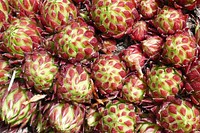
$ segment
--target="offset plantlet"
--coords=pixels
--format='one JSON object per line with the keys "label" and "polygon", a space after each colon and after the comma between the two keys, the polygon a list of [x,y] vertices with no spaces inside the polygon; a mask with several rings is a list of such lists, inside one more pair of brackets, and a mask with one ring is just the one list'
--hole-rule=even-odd
{"label": "offset plantlet", "polygon": [[131,38],[135,41],[141,41],[145,39],[147,35],[148,29],[148,27],[145,21],[137,21],[133,26],[133,28],[130,34]]}
{"label": "offset plantlet", "polygon": [[139,5],[139,10],[143,17],[143,18],[148,19],[152,18],[157,14],[158,6],[158,2],[157,4],[156,0],[141,0],[141,1]]}
{"label": "offset plantlet", "polygon": [[160,58],[160,52],[161,52],[163,47],[163,43],[164,43],[162,38],[158,36],[149,36],[148,38],[141,42],[143,53],[149,57],[154,60],[155,58],[155,60],[159,58]]}
{"label": "offset plantlet", "polygon": [[142,52],[142,51],[139,45],[135,44],[137,45],[132,45],[127,48],[123,50],[122,51],[120,54],[121,59],[123,60],[128,68],[130,68],[131,71],[137,71],[139,75],[139,77],[142,77],[143,75],[142,69],[145,64],[146,58]]}

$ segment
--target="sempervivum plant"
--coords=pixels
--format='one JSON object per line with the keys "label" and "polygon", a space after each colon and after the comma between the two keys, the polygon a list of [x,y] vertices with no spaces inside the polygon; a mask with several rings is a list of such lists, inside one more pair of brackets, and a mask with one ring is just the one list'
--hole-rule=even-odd
{"label": "sempervivum plant", "polygon": [[122,89],[122,93],[123,99],[124,99],[130,102],[136,103],[140,103],[143,98],[144,98],[146,89],[147,89],[146,86],[145,82],[138,78],[138,76],[134,75],[130,75],[132,76],[127,77],[124,82],[124,85]]}
{"label": "sempervivum plant", "polygon": [[164,45],[163,52],[163,57],[166,61],[167,63],[172,64],[178,67],[185,66],[186,66],[195,58],[197,46],[196,47],[196,42],[194,36],[190,35],[188,32],[185,32],[181,33],[177,33],[174,35],[168,36]]}
{"label": "sempervivum plant", "polygon": [[107,94],[111,95],[120,90],[121,90],[122,86],[123,86],[122,82],[126,75],[126,69],[124,63],[120,61],[119,57],[114,55],[101,55],[94,63],[92,67],[92,77],[95,81],[95,84],[100,91],[100,93],[105,95]]}
{"label": "sempervivum plant", "polygon": [[160,53],[163,47],[163,39],[161,37],[157,36],[149,36],[148,38],[141,42],[143,53],[152,59],[156,59],[160,57]]}
{"label": "sempervivum plant", "polygon": [[153,98],[158,101],[163,100],[169,99],[170,100],[174,99],[174,96],[178,94],[179,90],[183,87],[182,74],[180,71],[172,67],[164,66],[153,66],[149,72],[148,70],[147,77],[148,77],[147,84],[149,87]]}
{"label": "sempervivum plant", "polygon": [[144,21],[137,21],[133,26],[133,28],[130,34],[130,36],[133,40],[137,41],[141,41],[145,39],[147,35],[148,28],[146,22]]}
{"label": "sempervivum plant", "polygon": [[10,75],[10,69],[11,69],[7,60],[1,59],[1,56],[0,59],[0,85],[4,85],[4,84],[8,83]]}
{"label": "sempervivum plant", "polygon": [[158,2],[157,4],[156,0],[141,0],[140,4],[139,5],[139,10],[143,17],[144,18],[146,19],[150,19],[151,18],[157,14],[158,6]]}
{"label": "sempervivum plant", "polygon": [[190,133],[199,130],[200,120],[200,113],[198,109],[195,106],[188,102],[181,99],[176,99],[176,102],[170,102],[164,103],[160,110],[159,111],[157,116],[161,126],[165,128],[169,133]]}
{"label": "sempervivum plant", "polygon": [[200,91],[200,58],[199,58],[193,62],[191,66],[188,66],[186,73],[186,75],[185,86],[184,86],[187,92],[187,93],[191,94],[191,99],[196,105],[200,105],[200,94],[199,89]]}
{"label": "sempervivum plant", "polygon": [[145,63],[146,59],[146,58],[142,52],[142,51],[139,45],[132,45],[130,46],[126,49],[122,50],[120,54],[121,59],[123,60],[128,68],[130,68],[130,70],[135,71],[137,71],[140,77],[141,76],[143,75],[142,69]]}
{"label": "sempervivum plant", "polygon": [[21,16],[25,16],[27,15],[29,17],[36,17],[34,16],[38,13],[39,9],[39,2],[41,1],[37,0],[8,0],[10,5],[11,5],[12,9],[14,9],[14,11],[19,13]]}
{"label": "sempervivum plant", "polygon": [[90,10],[91,10],[91,17],[94,22],[95,26],[102,32],[104,36],[118,38],[120,38],[125,34],[129,32],[131,28],[134,23],[134,20],[138,18],[138,14],[135,8],[136,8],[136,3],[132,0],[92,0],[92,6]]}
{"label": "sempervivum plant", "polygon": [[102,118],[100,121],[100,122],[102,129],[101,131],[111,133],[111,132],[116,133],[131,133],[135,132],[135,125],[137,120],[137,116],[135,110],[135,106],[134,108],[133,104],[126,103],[116,100],[114,100],[106,104],[106,106],[102,113]]}
{"label": "sempervivum plant", "polygon": [[45,51],[41,51],[43,50],[39,51],[35,51],[31,53],[26,55],[25,60],[25,61],[22,67],[23,71],[23,76],[25,80],[26,78],[27,84],[30,87],[32,87],[39,92],[46,91],[44,92],[49,92],[49,90],[50,90],[55,76],[58,71],[58,67],[53,57]]}
{"label": "sempervivum plant", "polygon": [[6,52],[9,52],[9,57],[14,58],[21,59],[23,58],[25,53],[31,52],[35,49],[39,47],[41,40],[41,30],[39,29],[34,21],[28,18],[24,17],[22,17],[22,18],[14,20],[10,25],[7,30],[3,33],[3,44],[6,50]]}
{"label": "sempervivum plant", "polygon": [[27,124],[36,108],[37,104],[34,102],[29,102],[33,96],[33,95],[29,90],[28,91],[24,85],[17,82],[14,82],[10,90],[7,90],[3,96],[3,97],[1,100],[1,117],[4,122],[5,120],[5,123],[10,124],[11,127],[15,127],[16,126],[21,125],[21,127],[25,126]]}
{"label": "sempervivum plant", "polygon": [[85,112],[84,110],[84,106],[83,106],[79,104],[60,103],[50,103],[50,104],[46,106],[49,106],[48,110],[46,110],[45,115],[45,119],[46,117],[49,121],[49,123],[53,129],[57,132],[62,133],[76,133],[81,132],[81,128],[84,121]]}
{"label": "sempervivum plant", "polygon": [[62,66],[59,73],[58,72],[58,77],[54,85],[54,89],[60,99],[63,99],[67,101],[75,101],[81,103],[86,103],[90,102],[93,96],[94,85],[92,79],[90,79],[90,75],[89,74],[84,67],[78,64],[76,65],[71,64],[67,64]]}
{"label": "sempervivum plant", "polygon": [[7,22],[9,14],[10,8],[9,10],[8,0],[0,0],[0,17],[1,15],[0,20],[0,31],[3,30],[4,26]]}
{"label": "sempervivum plant", "polygon": [[42,23],[48,32],[55,32],[60,31],[62,26],[66,24],[70,21],[77,18],[77,9],[76,7],[71,0],[44,0],[44,1],[39,4],[41,4],[40,7],[41,19]]}
{"label": "sempervivum plant", "polygon": [[186,26],[187,15],[184,15],[181,10],[177,10],[171,7],[165,6],[161,9],[159,9],[157,15],[156,15],[154,20],[153,21],[154,26],[156,27],[159,33],[164,34],[173,34],[185,28]]}
{"label": "sempervivum plant", "polygon": [[96,56],[97,55],[98,47],[98,42],[95,36],[94,35],[94,29],[86,23],[80,19],[76,21],[74,21],[72,22],[63,29],[62,30],[60,33],[55,34],[51,41],[47,42],[47,49],[51,48],[50,49],[53,53],[54,54],[63,59],[67,59],[71,61],[72,62],[78,61],[78,62],[83,60],[85,59],[89,59]]}

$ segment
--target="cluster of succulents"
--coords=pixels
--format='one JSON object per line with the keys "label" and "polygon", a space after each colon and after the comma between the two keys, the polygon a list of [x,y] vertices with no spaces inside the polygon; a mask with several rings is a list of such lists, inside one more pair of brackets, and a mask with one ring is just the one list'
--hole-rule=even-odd
{"label": "cluster of succulents", "polygon": [[200,132],[200,53],[199,49],[200,45],[200,4],[199,0],[0,0],[0,132],[9,132],[14,133],[18,132],[43,133],[196,133]]}

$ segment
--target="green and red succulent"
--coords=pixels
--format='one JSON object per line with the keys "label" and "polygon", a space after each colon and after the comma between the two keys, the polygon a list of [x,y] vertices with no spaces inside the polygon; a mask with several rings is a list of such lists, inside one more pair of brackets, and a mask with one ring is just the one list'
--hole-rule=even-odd
{"label": "green and red succulent", "polygon": [[[27,89],[23,84],[21,85],[20,83],[14,82],[10,90],[8,88],[6,91],[3,95],[3,97],[1,100],[1,105],[0,103],[1,111],[1,119],[11,126],[11,127],[15,127],[20,125],[22,127],[26,126],[26,125],[29,121],[34,111],[36,110],[37,104],[36,102],[29,102],[33,96],[32,92],[28,90]],[[7,87],[9,88],[8,85]]]}
{"label": "green and red succulent", "polygon": [[28,86],[31,87],[35,87],[33,88],[39,92],[39,93],[44,92],[50,92],[50,90],[52,90],[53,81],[58,71],[58,66],[55,60],[50,54],[43,50],[39,51],[35,51],[31,53],[26,55],[25,60],[25,61],[22,67],[23,71],[23,76],[26,81]]}
{"label": "green and red succulent", "polygon": [[92,66],[92,78],[94,79],[96,87],[98,88],[101,94],[106,95],[110,95],[114,94],[122,89],[123,85],[123,81],[126,75],[126,73],[125,64],[121,61],[119,57],[115,55],[101,55],[94,63]]}
{"label": "green and red succulent", "polygon": [[135,1],[131,0],[122,0],[124,1],[118,0],[92,0],[91,13],[91,18],[94,22],[94,25],[102,32],[104,36],[109,37],[120,38],[131,31],[131,27],[133,26],[135,19],[136,21],[139,17],[139,15],[136,9],[136,5]]}
{"label": "green and red succulent", "polygon": [[42,23],[46,29],[46,31],[50,32],[51,33],[61,31],[62,27],[68,23],[72,20],[77,18],[77,9],[76,7],[71,0],[45,0],[41,2],[40,3],[40,12],[41,16],[40,18]]}
{"label": "green and red succulent", "polygon": [[190,35],[188,32],[185,32],[181,33],[177,33],[173,35],[169,36],[166,38],[166,42],[164,43],[163,54],[162,54],[164,59],[165,59],[168,64],[172,64],[178,67],[182,67],[187,66],[190,62],[194,60],[196,56],[197,46],[197,44],[194,36]]}
{"label": "green and red succulent", "polygon": [[161,126],[165,128],[165,130],[166,130],[171,133],[171,132],[176,133],[182,133],[189,132],[187,133],[193,132],[199,130],[200,114],[199,110],[194,106],[190,103],[186,101],[180,99],[176,99],[176,102],[166,103],[164,103],[164,104],[159,111],[157,116]]}
{"label": "green and red succulent", "polygon": [[135,108],[133,105],[133,104],[126,103],[116,100],[115,100],[106,104],[106,106],[102,113],[102,118],[100,121],[101,127],[103,132],[124,133],[131,133],[135,132],[135,127],[137,119],[137,114],[136,116]]}
{"label": "green and red succulent", "polygon": [[94,35],[94,28],[86,23],[80,19],[76,21],[74,21],[70,23],[62,29],[62,31],[54,35],[54,36],[51,41],[47,42],[46,47],[52,51],[53,53],[54,54],[63,59],[67,59],[71,61],[72,63],[77,62],[79,62],[85,59],[89,59],[93,58],[97,56],[98,47],[98,43],[99,43],[97,39]]}
{"label": "green and red succulent", "polygon": [[188,16],[183,14],[181,10],[177,10],[171,7],[165,6],[161,9],[158,9],[158,12],[153,21],[154,26],[155,26],[160,34],[173,34],[184,29],[186,27],[186,23]]}
{"label": "green and red succulent", "polygon": [[22,59],[26,53],[29,53],[36,49],[40,47],[41,39],[42,39],[41,34],[41,30],[37,25],[35,21],[26,17],[22,17],[22,18],[14,20],[9,26],[7,30],[3,33],[2,39],[3,41],[3,45],[10,56],[9,57],[13,58]]}
{"label": "green and red succulent", "polygon": [[85,68],[80,65],[66,64],[68,65],[65,65],[61,66],[61,68],[58,74],[58,78],[56,80],[54,85],[54,89],[59,98],[68,101],[74,101],[80,103],[90,103],[92,98],[93,98],[94,85],[92,79],[91,81],[90,75]]}
{"label": "green and red succulent", "polygon": [[153,66],[149,72],[147,74],[147,85],[148,85],[153,98],[157,101],[169,100],[173,100],[174,98],[182,88],[183,86],[182,75],[181,71],[180,71],[173,67],[163,66]]}
{"label": "green and red succulent", "polygon": [[78,104],[60,103],[51,103],[47,106],[49,106],[48,110],[45,113],[45,118],[48,119],[50,124],[55,131],[56,132],[64,133],[68,133],[70,132],[72,133],[81,132],[82,125],[84,121],[85,111],[84,112],[84,107],[81,106],[83,105]]}

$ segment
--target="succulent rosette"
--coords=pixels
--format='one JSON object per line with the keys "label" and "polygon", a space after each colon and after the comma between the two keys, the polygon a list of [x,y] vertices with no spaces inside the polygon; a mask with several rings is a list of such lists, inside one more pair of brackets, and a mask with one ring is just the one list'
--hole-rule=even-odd
{"label": "succulent rosette", "polygon": [[127,48],[123,50],[122,51],[120,54],[120,58],[125,62],[126,66],[132,70],[133,71],[137,71],[140,76],[142,76],[143,75],[142,68],[144,66],[146,59],[146,58],[142,52],[142,51],[139,45],[132,45]]}
{"label": "succulent rosette", "polygon": [[65,133],[77,133],[81,131],[82,123],[83,125],[85,113],[84,108],[82,105],[78,104],[60,103],[51,103],[48,109],[45,113],[45,119],[46,117],[49,121],[49,122],[53,128],[56,132]]}
{"label": "succulent rosette", "polygon": [[119,57],[115,55],[102,55],[93,63],[92,70],[92,78],[94,79],[95,83],[101,94],[105,95],[109,94],[110,95],[115,94],[115,92],[119,92],[119,90],[121,90],[123,85],[123,81],[126,75],[126,71],[124,63],[122,62],[121,61]]}
{"label": "succulent rosette", "polygon": [[139,16],[137,11],[136,9],[136,5],[135,1],[131,0],[122,0],[124,1],[118,0],[113,0],[115,1],[108,0],[102,1],[104,0],[92,0],[92,6],[90,10],[91,12],[91,18],[94,22],[94,25],[102,32],[104,36],[109,37],[120,38],[125,34],[129,33],[134,22]]}
{"label": "succulent rosette", "polygon": [[42,23],[46,29],[46,31],[51,32],[49,33],[61,31],[63,25],[66,25],[70,21],[77,18],[77,9],[76,7],[71,0],[45,0],[40,4],[41,8],[40,6],[41,19]]}
{"label": "succulent rosette", "polygon": [[10,75],[10,69],[11,69],[9,65],[8,61],[0,58],[0,85],[4,85],[8,83]]}
{"label": "succulent rosette", "polygon": [[176,94],[177,95],[179,91],[180,90],[181,90],[183,86],[182,75],[181,71],[180,71],[173,67],[163,66],[153,66],[149,72],[147,74],[147,84],[149,87],[153,98],[157,101],[169,100],[173,100]]}
{"label": "succulent rosette", "polygon": [[35,49],[39,47],[41,42],[41,32],[40,28],[36,25],[35,21],[32,20],[26,17],[22,17],[22,18],[14,20],[3,34],[2,41],[3,39],[3,44],[5,48],[9,53],[11,58],[13,57],[14,58],[21,59],[23,58],[25,53],[27,53],[31,52]]}
{"label": "succulent rosette", "polygon": [[22,16],[35,17],[35,16],[39,11],[39,5],[40,1],[38,0],[8,0],[10,5],[11,5],[12,9],[16,10],[14,11],[17,12]]}
{"label": "succulent rosette", "polygon": [[199,130],[200,117],[200,113],[198,109],[195,106],[188,102],[181,99],[176,99],[176,102],[172,103],[168,102],[163,104],[163,105],[159,111],[157,116],[161,126],[165,128],[165,130],[166,130],[171,133],[182,133],[189,132],[187,133],[193,132]]}
{"label": "succulent rosette", "polygon": [[[59,33],[55,34],[53,38],[47,45],[48,49],[51,48],[51,50],[54,54],[63,59],[67,59],[71,61],[72,63],[77,61],[78,62],[79,62],[85,59],[90,59],[97,56],[98,46],[98,41],[94,35],[94,29],[82,20],[78,20],[72,22],[68,25]],[[49,46],[50,44],[50,48]]]}
{"label": "succulent rosette", "polygon": [[20,126],[23,127],[28,123],[31,117],[33,112],[35,111],[37,104],[34,102],[29,102],[29,101],[33,96],[33,94],[28,90],[26,88],[22,83],[22,85],[16,82],[14,82],[10,90],[7,90],[4,94],[2,99],[1,100],[1,117],[4,122],[8,124],[12,127]]}
{"label": "succulent rosette", "polygon": [[116,100],[114,100],[106,104],[106,106],[103,112],[102,113],[102,118],[100,121],[101,127],[102,125],[102,130],[103,132],[107,132],[112,133],[110,132],[127,133],[131,133],[135,132],[135,128],[137,117],[135,110],[135,108],[133,105],[133,104],[126,103]]}
{"label": "succulent rosette", "polygon": [[145,87],[147,87],[145,83],[142,79],[139,79],[139,77],[135,75],[130,75],[132,76],[127,77],[124,82],[123,88],[122,89],[122,93],[123,99],[124,99],[130,102],[136,103],[140,103],[144,97],[145,96],[145,92],[147,88]]}
{"label": "succulent rosette", "polygon": [[39,92],[50,92],[50,91],[52,87],[53,81],[58,71],[58,67],[56,62],[54,58],[48,53],[46,51],[40,50],[42,51],[35,51],[31,53],[26,55],[24,63],[22,67],[23,71],[23,76],[26,81],[27,81],[27,85],[30,87],[32,87]]}
{"label": "succulent rosette", "polygon": [[130,34],[130,37],[135,41],[141,41],[145,39],[147,35],[148,29],[147,23],[144,21],[137,21],[133,26],[133,28]]}
{"label": "succulent rosette", "polygon": [[139,10],[143,17],[143,18],[148,19],[152,18],[153,17],[157,14],[158,6],[158,2],[157,4],[156,0],[141,0],[140,4],[139,5]]}
{"label": "succulent rosette", "polygon": [[188,16],[183,14],[181,10],[177,10],[171,7],[165,6],[161,9],[159,9],[157,15],[156,15],[154,20],[153,21],[154,26],[156,27],[159,33],[164,34],[173,34],[184,29],[186,27],[186,23]]}
{"label": "succulent rosette", "polygon": [[149,57],[153,59],[155,59],[159,58],[161,50],[162,50],[163,46],[164,43],[162,38],[159,36],[149,36],[149,37],[141,42],[143,53],[147,55]]}
{"label": "succulent rosette", "polygon": [[73,101],[81,103],[90,103],[91,99],[93,98],[93,94],[94,86],[92,79],[91,79],[89,74],[86,70],[85,68],[80,65],[67,64],[62,66],[59,72],[57,80],[55,81],[55,85],[54,87],[57,94],[60,99],[63,99],[67,101]]}
{"label": "succulent rosette", "polygon": [[199,58],[193,62],[192,65],[188,66],[187,71],[185,71],[186,74],[185,75],[186,77],[184,87],[187,93],[191,94],[190,97],[190,98],[194,104],[199,105],[200,105],[200,90],[199,92],[200,88],[200,62]]}
{"label": "succulent rosette", "polygon": [[164,43],[163,54],[162,54],[164,59],[165,59],[168,64],[172,64],[178,67],[187,66],[196,56],[197,44],[195,38],[187,32],[182,32],[184,33],[177,33],[173,35],[169,36],[166,38],[166,42]]}
{"label": "succulent rosette", "polygon": [[4,28],[5,24],[9,23],[7,22],[8,20],[8,18],[10,10],[8,2],[8,0],[0,0],[0,30],[1,32]]}

